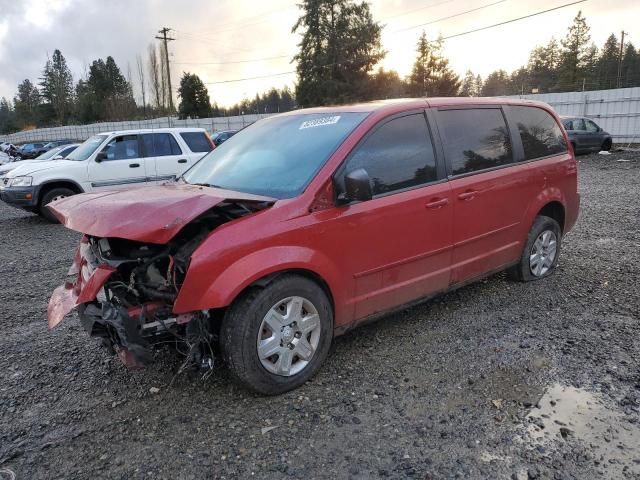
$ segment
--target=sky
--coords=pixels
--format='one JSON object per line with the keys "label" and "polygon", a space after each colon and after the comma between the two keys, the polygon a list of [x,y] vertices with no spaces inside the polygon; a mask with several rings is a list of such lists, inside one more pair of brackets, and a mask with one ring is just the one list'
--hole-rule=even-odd
{"label": "sky", "polygon": [[[154,38],[161,27],[171,27],[174,40],[169,45],[172,80],[175,89],[183,72],[196,73],[207,85],[212,100],[225,107],[273,87],[294,86],[295,66],[291,61],[301,36],[290,31],[300,13],[296,0],[108,0],[0,0],[0,97],[14,98],[19,82],[26,78],[36,83],[48,56],[57,48],[61,50],[71,69],[75,81],[84,77],[92,60],[112,55],[126,76],[128,70],[138,98],[140,90],[136,69],[136,56],[146,58],[147,46],[160,43]],[[483,76],[499,68],[511,71],[526,63],[530,51],[538,45],[546,44],[552,36],[563,38],[574,16],[581,9],[591,28],[591,38],[600,47],[609,35],[624,30],[629,33],[629,40],[640,46],[640,0],[588,0],[579,4],[499,27],[446,40],[443,49],[453,69],[462,76],[467,69]],[[403,76],[409,74],[415,55],[416,40],[424,28],[429,38],[453,35],[562,5],[573,0],[369,0],[373,17],[383,25],[382,44],[387,54],[381,66],[397,70]]]}

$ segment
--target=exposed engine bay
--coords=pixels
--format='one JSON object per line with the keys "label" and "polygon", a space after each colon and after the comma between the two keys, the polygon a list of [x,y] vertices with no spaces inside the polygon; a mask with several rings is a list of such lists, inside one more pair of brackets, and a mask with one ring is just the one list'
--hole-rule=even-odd
{"label": "exposed engine bay", "polygon": [[265,208],[269,204],[254,202],[228,202],[220,203],[187,224],[168,243],[161,245],[116,238],[101,238],[85,235],[81,244],[79,254],[82,261],[79,277],[88,277],[99,266],[111,268],[112,272],[94,300],[79,305],[78,310],[82,325],[91,335],[102,338],[105,346],[117,353],[124,364],[130,367],[142,366],[151,359],[153,345],[172,344],[186,357],[183,367],[188,364],[208,368],[212,367],[217,339],[215,320],[210,311],[200,311],[177,315],[172,312],[174,303],[186,276],[192,254],[211,232],[223,224]]}

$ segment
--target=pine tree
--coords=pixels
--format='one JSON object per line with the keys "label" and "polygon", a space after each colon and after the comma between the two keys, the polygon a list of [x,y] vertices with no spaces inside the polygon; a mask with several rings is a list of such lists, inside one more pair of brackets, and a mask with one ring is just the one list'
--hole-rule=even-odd
{"label": "pine tree", "polygon": [[569,28],[566,37],[561,42],[562,46],[560,70],[559,83],[559,87],[565,90],[573,90],[581,88],[582,80],[584,73],[585,64],[588,53],[590,38],[590,29],[580,10]]}
{"label": "pine tree", "polygon": [[15,120],[19,128],[23,128],[27,126],[33,126],[37,124],[38,108],[41,102],[40,94],[37,88],[29,79],[26,79],[18,85],[18,90],[17,94],[14,98],[14,104]]}
{"label": "pine tree", "polygon": [[467,70],[461,84],[460,91],[460,96],[465,97],[471,97],[476,96],[476,76],[471,70]]}
{"label": "pine tree", "polygon": [[440,38],[433,42],[429,42],[424,31],[423,31],[418,40],[416,49],[417,55],[414,63],[413,68],[408,80],[408,90],[410,95],[415,97],[430,96],[457,96],[460,85],[460,81],[457,75],[449,68],[448,61],[442,54],[442,39]]}
{"label": "pine tree", "polygon": [[482,96],[495,96],[506,95],[509,91],[510,88],[509,75],[505,70],[497,70],[488,75],[483,84],[482,91]]}
{"label": "pine tree", "polygon": [[640,84],[640,52],[636,50],[632,43],[628,43],[625,48],[622,63],[622,87],[629,87]]}
{"label": "pine tree", "polygon": [[385,56],[380,44],[381,26],[373,19],[367,2],[357,3],[350,0],[303,0],[300,5],[303,12],[301,16],[293,27],[292,32],[302,31],[302,41],[298,44],[299,52],[294,58],[297,63],[297,76],[296,97],[301,106],[310,106],[353,101],[366,97],[369,77],[368,72]]}
{"label": "pine tree", "polygon": [[178,111],[180,119],[189,118],[205,118],[209,117],[211,110],[210,100],[207,88],[200,78],[195,74],[184,72],[179,84],[178,93],[180,100]]}
{"label": "pine tree", "polygon": [[615,88],[617,73],[619,53],[619,42],[615,34],[612,33],[605,42],[600,52],[597,63],[597,77],[598,87],[601,89]]}
{"label": "pine tree", "polygon": [[47,60],[40,83],[42,96],[51,107],[59,124],[63,124],[66,120],[70,113],[73,101],[73,81],[72,76],[65,59],[60,50],[55,49],[51,59]]}

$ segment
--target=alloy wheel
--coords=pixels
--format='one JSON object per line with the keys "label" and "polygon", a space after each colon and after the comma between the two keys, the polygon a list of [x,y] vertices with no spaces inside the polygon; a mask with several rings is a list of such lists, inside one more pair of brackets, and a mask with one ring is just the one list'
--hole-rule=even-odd
{"label": "alloy wheel", "polygon": [[318,310],[308,299],[298,296],[292,296],[284,299],[275,304],[267,313],[263,319],[258,333],[257,344],[258,357],[263,367],[271,373],[282,376],[290,376],[298,374],[307,366],[314,356],[317,350],[321,334],[321,324]]}
{"label": "alloy wheel", "polygon": [[530,253],[529,263],[531,272],[535,277],[540,277],[546,274],[552,266],[555,260],[557,252],[557,237],[555,232],[551,230],[545,230],[539,235],[534,243]]}

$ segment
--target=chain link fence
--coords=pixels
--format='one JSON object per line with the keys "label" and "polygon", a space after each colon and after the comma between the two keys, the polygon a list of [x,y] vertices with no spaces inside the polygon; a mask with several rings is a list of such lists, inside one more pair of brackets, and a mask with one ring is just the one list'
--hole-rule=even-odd
{"label": "chain link fence", "polygon": [[175,127],[194,127],[203,128],[210,133],[227,130],[238,130],[262,118],[268,117],[273,114],[251,114],[237,116],[191,119],[181,120],[175,117],[165,117],[143,120],[115,122],[104,122],[85,125],[71,125],[58,127],[34,129],[0,136],[0,141],[16,144],[64,139],[83,141],[95,134],[113,131]]}

